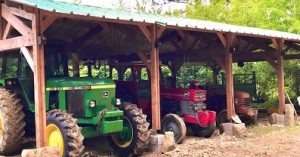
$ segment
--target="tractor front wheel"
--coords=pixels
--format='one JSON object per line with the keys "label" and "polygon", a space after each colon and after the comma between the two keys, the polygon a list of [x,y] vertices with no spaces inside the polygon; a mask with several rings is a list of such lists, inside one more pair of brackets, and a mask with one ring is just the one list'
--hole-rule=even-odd
{"label": "tractor front wheel", "polygon": [[122,132],[113,134],[109,137],[109,141],[113,149],[121,156],[140,155],[147,148],[148,144],[148,134],[149,134],[148,130],[149,124],[146,120],[146,115],[143,114],[141,109],[138,109],[135,105],[127,103],[121,106],[120,109],[124,111],[123,122],[124,127]]}
{"label": "tractor front wheel", "polygon": [[161,133],[163,133],[163,135],[166,131],[170,131],[174,133],[175,142],[178,144],[179,143],[183,142],[184,138],[185,140],[187,130],[186,127],[186,126],[182,118],[175,114],[170,113],[170,114],[165,115],[162,119],[161,129]]}
{"label": "tractor front wheel", "polygon": [[219,126],[223,123],[227,123],[231,121],[227,118],[227,110],[225,109],[221,111],[217,114],[217,118],[216,119],[218,127],[221,127]]}
{"label": "tractor front wheel", "polygon": [[0,154],[7,155],[9,155],[15,153],[15,152],[20,150],[23,139],[25,132],[25,121],[24,119],[25,115],[22,110],[22,106],[20,102],[20,100],[15,93],[12,93],[7,90],[3,88],[0,88]]}
{"label": "tractor front wheel", "polygon": [[210,124],[204,127],[198,126],[200,125],[194,125],[196,124],[191,125],[191,128],[194,134],[195,135],[201,137],[203,137],[208,138],[212,136],[214,132],[216,127],[216,123],[212,123],[214,124]]}
{"label": "tractor front wheel", "polygon": [[76,157],[81,156],[84,150],[83,141],[84,138],[80,130],[81,130],[78,126],[75,119],[69,114],[56,109],[57,110],[52,110],[47,113],[47,124],[46,129],[47,145],[50,146],[58,147],[59,149],[60,156],[65,157]]}

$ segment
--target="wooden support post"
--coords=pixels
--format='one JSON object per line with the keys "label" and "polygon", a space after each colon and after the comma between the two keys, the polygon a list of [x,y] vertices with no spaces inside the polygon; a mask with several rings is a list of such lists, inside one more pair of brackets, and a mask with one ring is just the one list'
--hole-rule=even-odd
{"label": "wooden support post", "polygon": [[278,85],[279,103],[279,108],[278,112],[280,113],[284,113],[285,107],[285,99],[284,82],[284,61],[282,53],[283,42],[285,42],[281,39],[276,39],[278,47],[276,54],[277,58],[278,69],[277,71]]}
{"label": "wooden support post", "polygon": [[160,130],[161,126],[160,117],[160,81],[159,83],[160,79],[159,74],[160,74],[159,69],[159,50],[156,44],[155,44],[157,40],[157,28],[155,24],[154,26],[151,33],[151,47],[152,47],[150,59],[151,59],[151,71],[150,69],[151,77],[151,97],[152,117],[152,129],[155,130]]}
{"label": "wooden support post", "polygon": [[38,148],[46,146],[46,119],[45,98],[45,77],[44,52],[44,48],[42,44],[40,39],[42,34],[41,35],[40,23],[41,25],[40,11],[36,8],[34,12],[35,12],[33,18],[32,25],[32,29],[34,36],[33,54],[34,72],[34,87],[35,109],[35,115],[36,137],[36,147]]}
{"label": "wooden support post", "polygon": [[232,59],[232,54],[231,50],[232,44],[234,39],[232,34],[226,34],[226,47],[225,60],[226,84],[226,91],[227,109],[227,118],[230,119],[235,115],[234,104],[234,89],[233,84]]}
{"label": "wooden support post", "polygon": [[79,77],[80,76],[79,67],[79,61],[78,54],[74,53],[72,53],[71,56],[72,61],[73,73],[73,77]]}

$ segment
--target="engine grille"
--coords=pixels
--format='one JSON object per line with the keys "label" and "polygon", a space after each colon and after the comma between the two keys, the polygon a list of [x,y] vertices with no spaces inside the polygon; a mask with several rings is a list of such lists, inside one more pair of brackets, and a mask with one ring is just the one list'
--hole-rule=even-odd
{"label": "engine grille", "polygon": [[68,103],[68,112],[71,113],[75,116],[81,117],[84,116],[85,111],[84,106],[84,90],[70,90],[72,91],[68,91],[66,92]]}
{"label": "engine grille", "polygon": [[196,115],[196,111],[194,110],[193,105],[195,103],[188,101],[181,101],[180,104],[181,109],[182,113],[183,114],[187,114],[191,116],[195,116]]}

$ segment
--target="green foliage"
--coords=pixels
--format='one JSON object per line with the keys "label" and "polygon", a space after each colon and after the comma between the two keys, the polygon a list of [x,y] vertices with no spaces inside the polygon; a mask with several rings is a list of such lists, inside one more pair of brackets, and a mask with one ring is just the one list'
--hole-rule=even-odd
{"label": "green foliage", "polygon": [[[207,6],[202,6],[199,0],[192,6],[188,7],[186,16],[190,18],[213,21],[232,24],[277,30],[300,34],[300,1],[298,0],[231,0],[230,5],[226,7],[226,0],[211,0],[211,5]],[[268,100],[265,106],[272,106],[269,104],[276,104],[278,98],[277,85],[277,75],[273,68],[267,62],[259,62],[255,63],[246,63],[245,66],[241,68],[235,65],[234,68],[234,73],[250,73],[255,70],[257,78],[257,88],[258,96],[267,98]],[[290,95],[291,99],[295,101],[296,97],[300,95],[299,90],[300,86],[296,83],[300,81],[300,63],[295,59],[294,61],[285,61],[285,90]],[[185,76],[189,76],[187,73]]]}

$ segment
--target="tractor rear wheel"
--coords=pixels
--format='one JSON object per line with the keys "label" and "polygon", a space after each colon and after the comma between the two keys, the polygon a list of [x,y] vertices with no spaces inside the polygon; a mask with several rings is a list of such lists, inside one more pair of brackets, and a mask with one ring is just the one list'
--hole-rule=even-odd
{"label": "tractor rear wheel", "polygon": [[82,134],[81,135],[81,130],[78,126],[75,119],[69,114],[65,112],[63,112],[57,109],[53,110],[52,110],[47,113],[47,125],[46,129],[47,145],[50,146],[55,146],[59,148],[59,152],[62,157],[76,157],[81,156],[84,150],[83,141],[84,138]]}
{"label": "tractor rear wheel", "polygon": [[0,154],[7,155],[13,154],[14,153],[20,150],[22,142],[23,142],[25,131],[25,121],[24,119],[25,115],[22,110],[22,106],[20,102],[20,100],[15,93],[12,93],[7,90],[3,88],[0,88]]}
{"label": "tractor rear wheel", "polygon": [[201,137],[203,137],[208,138],[212,136],[214,132],[216,127],[216,123],[212,123],[214,124],[210,124],[204,127],[202,127],[198,125],[195,124],[191,125],[191,128],[194,134],[195,135]]}
{"label": "tractor rear wheel", "polygon": [[186,126],[182,118],[175,114],[170,113],[170,114],[165,115],[162,119],[161,129],[161,133],[163,133],[163,135],[166,131],[170,131],[174,133],[175,142],[178,144],[179,143],[183,142],[184,138],[185,140],[187,130],[186,127]]}
{"label": "tractor rear wheel", "polygon": [[113,134],[109,137],[109,141],[113,149],[121,156],[128,156],[132,155],[134,156],[142,154],[143,151],[145,151],[148,145],[148,141],[149,129],[148,131],[149,124],[146,120],[146,115],[143,114],[141,109],[138,109],[135,105],[127,103],[122,105],[121,105],[120,109],[124,111],[123,120],[124,128],[122,132]]}

